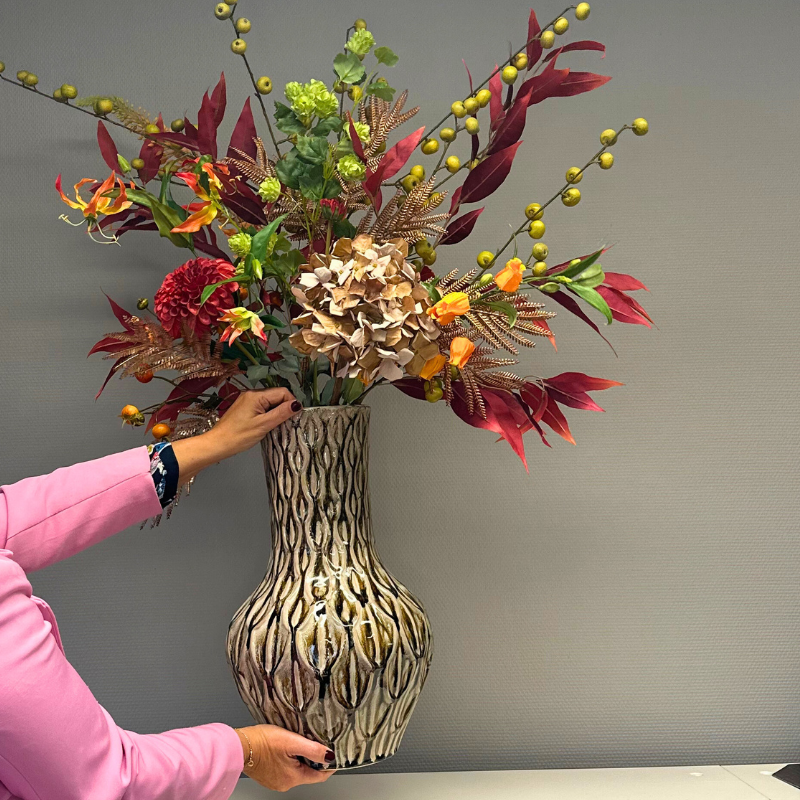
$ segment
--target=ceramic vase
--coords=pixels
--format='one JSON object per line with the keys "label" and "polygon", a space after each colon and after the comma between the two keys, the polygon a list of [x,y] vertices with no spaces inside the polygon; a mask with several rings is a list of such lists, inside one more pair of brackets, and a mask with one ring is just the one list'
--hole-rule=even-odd
{"label": "ceramic vase", "polygon": [[335,769],[357,768],[382,761],[396,753],[428,673],[434,649],[429,621],[421,604],[381,563],[373,542],[368,479],[369,409],[360,405],[308,408],[268,434],[261,444],[271,505],[272,555],[265,577],[233,617],[228,633],[228,658],[240,694],[256,721],[274,724],[328,745],[337,756],[334,764],[318,766]]}

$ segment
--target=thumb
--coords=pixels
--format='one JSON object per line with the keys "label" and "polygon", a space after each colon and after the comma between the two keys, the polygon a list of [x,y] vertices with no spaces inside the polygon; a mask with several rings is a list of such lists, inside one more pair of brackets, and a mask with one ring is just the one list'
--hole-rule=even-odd
{"label": "thumb", "polygon": [[302,756],[313,762],[324,764],[329,764],[333,762],[335,758],[333,751],[330,750],[328,746],[308,739],[298,734],[293,734],[291,738],[287,743],[287,751],[294,756]]}

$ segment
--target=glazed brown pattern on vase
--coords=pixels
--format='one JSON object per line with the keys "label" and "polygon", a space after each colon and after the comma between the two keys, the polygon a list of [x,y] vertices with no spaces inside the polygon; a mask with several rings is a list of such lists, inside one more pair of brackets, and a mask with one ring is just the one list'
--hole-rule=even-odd
{"label": "glazed brown pattern on vase", "polygon": [[256,721],[275,724],[331,746],[336,754],[335,769],[359,767],[388,758],[396,752],[426,678],[434,650],[429,621],[419,601],[383,567],[373,545],[368,480],[369,408],[357,406],[309,408],[271,432],[262,443],[272,510],[272,558],[265,578],[232,619],[228,636],[228,657],[239,692]]}

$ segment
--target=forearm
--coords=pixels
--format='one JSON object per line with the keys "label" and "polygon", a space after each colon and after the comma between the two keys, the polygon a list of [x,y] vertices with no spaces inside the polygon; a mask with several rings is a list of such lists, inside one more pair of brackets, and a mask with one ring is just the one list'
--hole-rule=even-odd
{"label": "forearm", "polygon": [[0,781],[14,796],[44,800],[156,800],[228,800],[243,767],[242,745],[233,729],[225,725],[215,724],[151,735],[140,735],[119,729],[63,655],[30,595],[30,585],[19,566],[0,552]]}

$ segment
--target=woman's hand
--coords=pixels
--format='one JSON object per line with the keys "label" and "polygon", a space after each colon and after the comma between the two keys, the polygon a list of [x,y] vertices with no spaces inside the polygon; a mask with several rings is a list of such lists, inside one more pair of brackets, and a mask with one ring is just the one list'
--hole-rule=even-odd
{"label": "woman's hand", "polygon": [[[273,725],[263,724],[236,730],[242,744],[245,767],[244,773],[261,785],[275,791],[283,792],[301,784],[325,782],[336,770],[316,770],[300,762],[297,757],[301,756],[316,763],[326,764],[334,760],[334,754],[328,747]],[[250,747],[252,747],[253,767],[246,766],[250,758]]]}
{"label": "woman's hand", "polygon": [[272,429],[302,410],[301,405],[286,387],[243,392],[212,430],[201,435],[173,442],[173,450],[180,469],[179,483],[185,484],[206,467],[250,448],[259,442]]}

